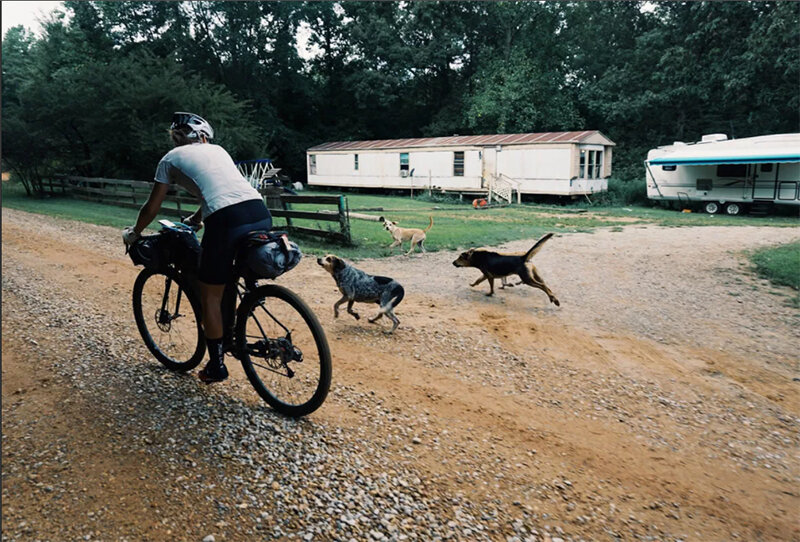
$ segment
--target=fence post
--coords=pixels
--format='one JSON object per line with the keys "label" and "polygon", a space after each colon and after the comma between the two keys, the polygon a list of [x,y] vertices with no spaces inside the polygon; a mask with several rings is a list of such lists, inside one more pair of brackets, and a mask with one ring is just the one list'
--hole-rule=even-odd
{"label": "fence post", "polygon": [[338,209],[339,213],[340,230],[345,239],[348,244],[351,244],[351,237],[349,223],[349,210],[346,206],[346,201],[345,196],[339,195]]}
{"label": "fence post", "polygon": [[[283,197],[278,196],[283,210],[290,210],[290,204],[284,201]],[[292,228],[292,221],[291,217],[287,216],[285,218],[287,226],[287,230]]]}

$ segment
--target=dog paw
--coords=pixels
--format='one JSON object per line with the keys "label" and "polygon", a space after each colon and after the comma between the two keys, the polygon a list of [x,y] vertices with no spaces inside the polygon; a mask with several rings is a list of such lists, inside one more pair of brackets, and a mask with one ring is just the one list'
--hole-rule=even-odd
{"label": "dog paw", "polygon": [[356,313],[351,313],[356,320],[360,320],[360,315]]}

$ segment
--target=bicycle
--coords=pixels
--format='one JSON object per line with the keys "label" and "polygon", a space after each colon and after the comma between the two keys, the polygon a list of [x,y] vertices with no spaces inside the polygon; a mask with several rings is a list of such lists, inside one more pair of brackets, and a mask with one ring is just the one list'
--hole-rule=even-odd
{"label": "bicycle", "polygon": [[[234,281],[226,285],[223,306],[224,329],[233,331],[226,338],[225,351],[240,361],[246,375],[260,397],[278,412],[293,417],[306,416],[322,406],[330,388],[332,368],[330,351],[324,331],[314,313],[297,294],[278,284],[259,284],[246,267],[245,247],[240,247],[236,260]],[[135,321],[146,346],[158,361],[172,371],[187,372],[197,367],[203,358],[206,348],[202,327],[202,314],[195,267],[186,262],[197,261],[199,246],[195,232],[188,226],[161,219],[161,229],[158,234],[142,237],[137,243],[151,243],[153,248],[151,262],[138,262],[132,253],[136,243],[130,247],[134,263],[146,263],[135,280],[132,299]],[[194,255],[187,259],[180,256],[180,244],[173,241],[180,237]]]}

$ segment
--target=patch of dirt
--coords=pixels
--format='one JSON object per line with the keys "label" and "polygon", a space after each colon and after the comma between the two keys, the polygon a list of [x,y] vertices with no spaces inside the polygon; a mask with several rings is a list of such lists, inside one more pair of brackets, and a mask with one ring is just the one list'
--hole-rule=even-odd
{"label": "patch of dirt", "polygon": [[[334,357],[334,385],[326,404],[309,419],[348,441],[389,454],[391,464],[414,468],[428,493],[463,496],[478,507],[498,506],[511,524],[517,517],[537,518],[539,529],[532,539],[799,540],[799,435],[800,313],[786,304],[789,292],[752,276],[742,250],[800,239],[798,229],[754,227],[671,228],[628,226],[620,229],[554,236],[532,261],[562,304],[553,307],[541,291],[518,285],[487,297],[488,283],[469,288],[480,272],[451,266],[455,253],[441,252],[355,262],[363,271],[394,277],[405,287],[406,297],[396,312],[402,323],[394,335],[345,313],[334,321],[331,306],[340,296],[330,276],[310,257],[278,281],[299,293],[317,313],[326,331]],[[3,280],[3,540],[100,538],[197,539],[214,530],[209,509],[228,489],[223,480],[166,498],[158,479],[176,476],[174,464],[150,456],[136,435],[126,434],[112,416],[93,415],[91,398],[108,395],[101,382],[78,393],[52,369],[82,353],[49,330],[33,328],[24,300]],[[139,341],[130,311],[130,291],[137,271],[123,254],[118,231],[3,209],[3,274],[36,277],[51,291],[101,314],[110,331],[130,341]],[[239,370],[232,380],[213,392],[258,404]],[[218,480],[212,465],[198,459],[190,476]],[[249,540],[247,518],[239,525],[217,540]],[[524,252],[535,240],[508,243],[503,250]],[[504,540],[516,532],[497,527],[489,538]],[[135,358],[130,363],[157,364],[154,360]],[[193,440],[195,428],[186,428],[186,440]],[[374,307],[357,306],[364,316]]]}

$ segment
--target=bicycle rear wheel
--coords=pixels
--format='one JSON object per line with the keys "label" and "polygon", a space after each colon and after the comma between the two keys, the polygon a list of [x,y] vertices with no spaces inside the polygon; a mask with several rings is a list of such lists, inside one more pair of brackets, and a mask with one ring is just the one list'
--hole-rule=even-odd
{"label": "bicycle rear wheel", "polygon": [[277,411],[289,416],[298,417],[309,414],[321,406],[329,391],[332,371],[330,351],[325,334],[314,313],[296,294],[278,285],[268,284],[256,288],[244,296],[237,312],[236,339],[239,357],[247,377],[260,396]]}
{"label": "bicycle rear wheel", "polygon": [[171,271],[160,272],[145,269],[138,276],[135,282],[133,292],[133,311],[137,326],[146,346],[158,361],[171,370],[183,372],[193,369],[201,362],[206,348],[201,325],[201,311],[199,302],[194,295],[190,295],[184,282]]}

